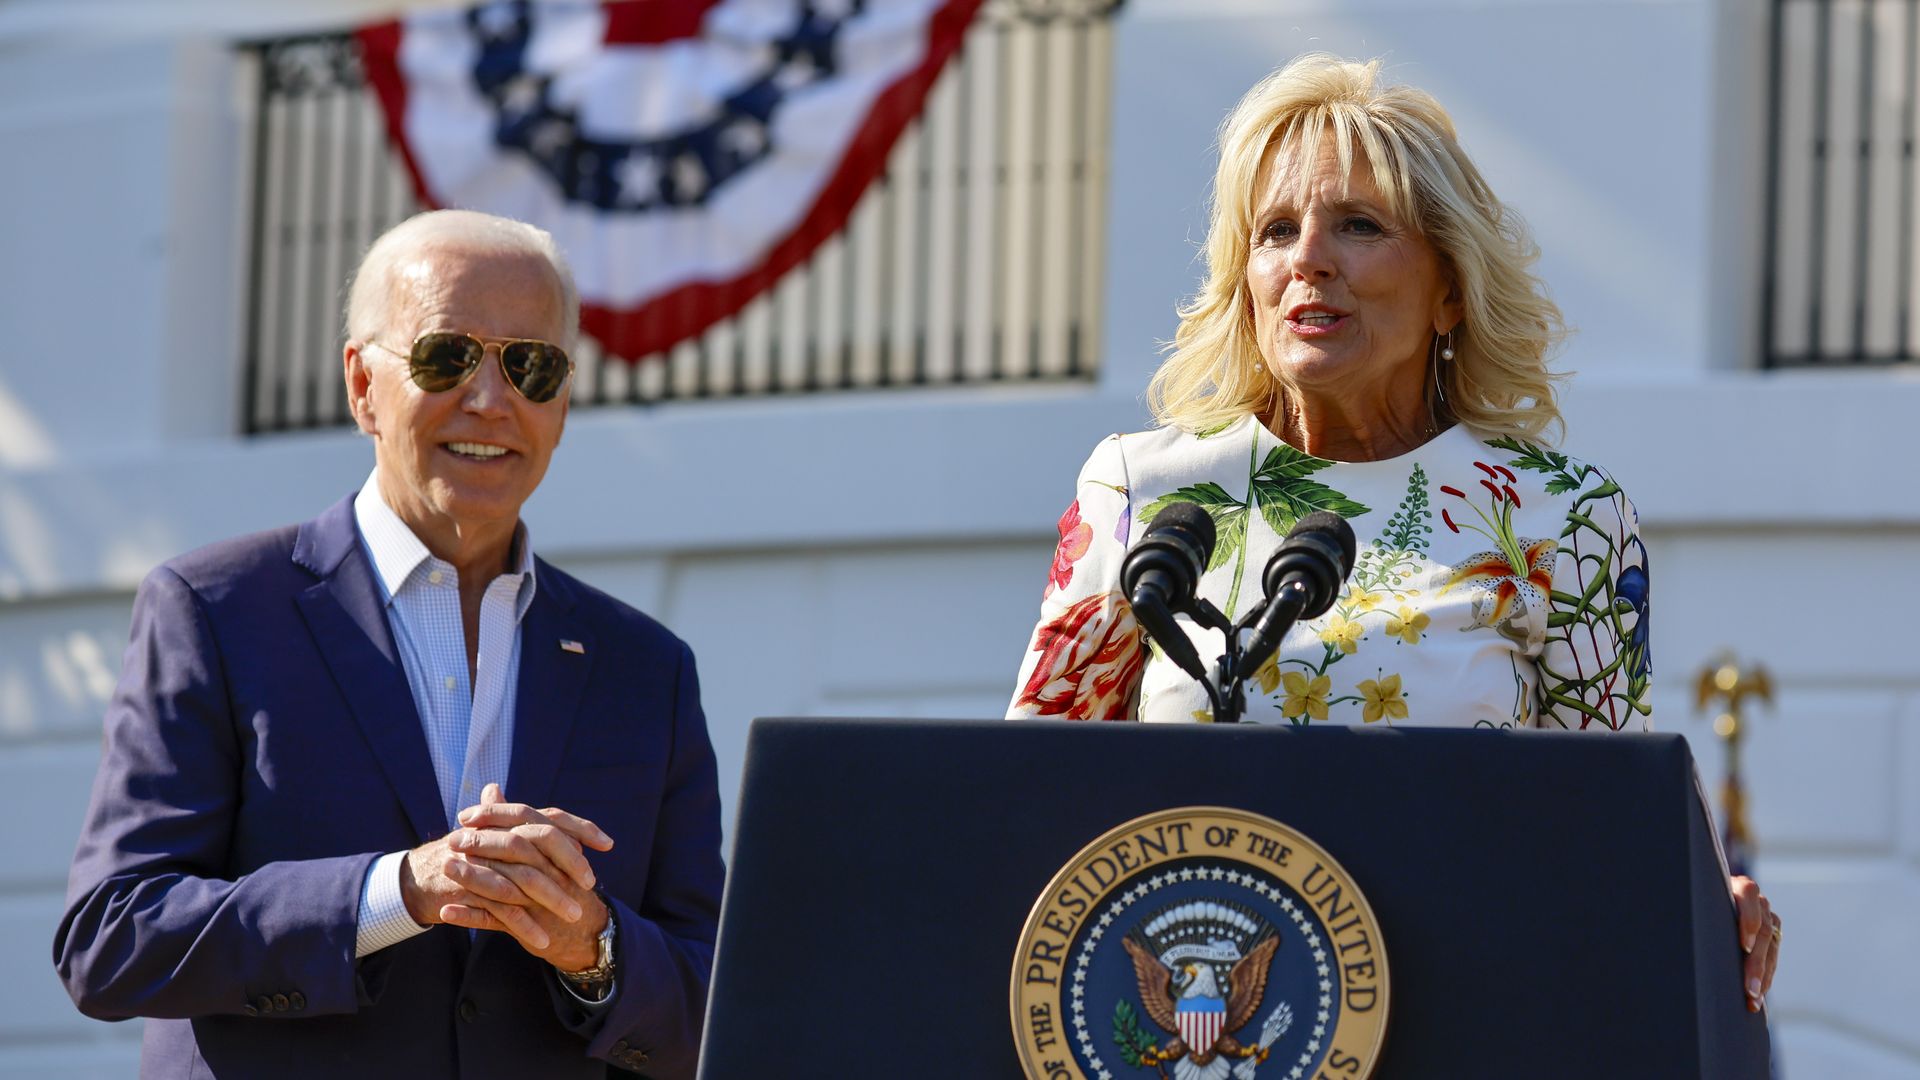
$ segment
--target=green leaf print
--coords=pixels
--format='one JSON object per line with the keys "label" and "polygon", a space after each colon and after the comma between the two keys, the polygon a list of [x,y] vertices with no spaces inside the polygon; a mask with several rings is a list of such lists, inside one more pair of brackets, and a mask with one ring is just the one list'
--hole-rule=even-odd
{"label": "green leaf print", "polygon": [[1233,598],[1237,596],[1244,568],[1246,539],[1250,516],[1245,506],[1224,511],[1216,515],[1217,535],[1217,546],[1206,570],[1211,571],[1225,565],[1228,558],[1238,556],[1238,562],[1234,579],[1233,592],[1229,597],[1226,614],[1232,616]]}
{"label": "green leaf print", "polygon": [[1486,440],[1490,447],[1511,451],[1519,455],[1508,462],[1509,466],[1548,475],[1543,489],[1549,494],[1557,495],[1576,490],[1584,478],[1593,472],[1591,466],[1582,465],[1576,470],[1570,467],[1574,464],[1567,455],[1507,436]]}
{"label": "green leaf print", "polygon": [[1395,551],[1425,553],[1429,544],[1428,537],[1433,531],[1428,503],[1427,478],[1421,465],[1416,463],[1409,477],[1407,494],[1388,522],[1378,541],[1378,546]]}
{"label": "green leaf print", "polygon": [[1182,502],[1198,504],[1217,516],[1221,507],[1240,507],[1245,504],[1231,496],[1221,485],[1211,482],[1205,483],[1183,487],[1150,502],[1139,512],[1138,518],[1143,524],[1148,523],[1161,511],[1173,504]]}
{"label": "green leaf print", "polygon": [[1353,577],[1356,585],[1363,589],[1392,588],[1402,569],[1417,567],[1418,557],[1428,550],[1432,516],[1428,504],[1427,477],[1422,467],[1416,463],[1408,480],[1408,491],[1374,544],[1363,546]]}
{"label": "green leaf print", "polygon": [[1270,450],[1250,479],[1250,486],[1261,505],[1263,516],[1276,532],[1283,536],[1290,531],[1299,518],[1317,510],[1329,511],[1347,518],[1368,513],[1367,507],[1320,483],[1304,478],[1332,465],[1330,461],[1313,457],[1284,444]]}
{"label": "green leaf print", "polygon": [[1332,461],[1312,457],[1284,443],[1271,449],[1254,475],[1256,480],[1269,481],[1281,479],[1305,477],[1332,465]]}
{"label": "green leaf print", "polygon": [[1507,436],[1487,440],[1487,445],[1516,453],[1521,456],[1508,463],[1513,467],[1548,474],[1566,472],[1570,461],[1567,455]]}
{"label": "green leaf print", "polygon": [[1219,567],[1237,550],[1236,545],[1244,542],[1247,512],[1245,504],[1234,498],[1218,484],[1209,482],[1180,488],[1149,503],[1139,514],[1139,520],[1144,524],[1148,523],[1165,508],[1176,503],[1192,503],[1206,509],[1215,522],[1217,542],[1206,570],[1210,571]]}
{"label": "green leaf print", "polygon": [[1246,545],[1251,510],[1257,507],[1263,519],[1277,533],[1284,536],[1302,516],[1315,510],[1327,510],[1351,519],[1370,512],[1368,507],[1323,484],[1304,478],[1335,463],[1310,456],[1284,444],[1269,450],[1262,461],[1256,436],[1251,447],[1247,498],[1237,500],[1219,484],[1210,482],[1184,487],[1149,503],[1139,512],[1139,521],[1147,523],[1170,503],[1187,501],[1204,507],[1215,520],[1218,540],[1207,570],[1218,569],[1230,558],[1235,559],[1235,571],[1223,613],[1233,619],[1245,575]]}
{"label": "green leaf print", "polygon": [[1263,516],[1276,533],[1285,536],[1301,518],[1315,511],[1329,511],[1349,519],[1365,514],[1369,508],[1316,481],[1296,479],[1258,490],[1258,494]]}

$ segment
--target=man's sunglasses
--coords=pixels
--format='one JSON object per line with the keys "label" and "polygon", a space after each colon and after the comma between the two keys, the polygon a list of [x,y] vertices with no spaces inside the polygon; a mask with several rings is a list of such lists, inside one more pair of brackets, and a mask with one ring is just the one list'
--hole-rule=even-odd
{"label": "man's sunglasses", "polygon": [[[565,384],[572,369],[572,362],[561,347],[538,339],[481,339],[465,333],[441,331],[424,333],[415,339],[407,356],[412,380],[423,391],[435,393],[453,389],[468,379],[484,361],[489,343],[500,345],[500,363],[505,380],[528,401],[542,404],[553,400]],[[368,342],[396,356],[400,353],[376,342]]]}

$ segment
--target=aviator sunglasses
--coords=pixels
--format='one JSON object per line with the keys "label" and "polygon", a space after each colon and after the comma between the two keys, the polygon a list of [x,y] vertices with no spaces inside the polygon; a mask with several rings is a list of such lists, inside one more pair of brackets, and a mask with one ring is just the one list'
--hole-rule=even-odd
{"label": "aviator sunglasses", "polygon": [[[524,398],[536,404],[553,401],[572,371],[572,363],[562,347],[537,339],[483,339],[461,332],[439,331],[423,333],[415,339],[407,355],[412,381],[424,392],[435,393],[453,389],[467,380],[484,361],[489,343],[500,344],[500,363],[505,380]],[[403,355],[378,342],[367,342],[396,356]]]}

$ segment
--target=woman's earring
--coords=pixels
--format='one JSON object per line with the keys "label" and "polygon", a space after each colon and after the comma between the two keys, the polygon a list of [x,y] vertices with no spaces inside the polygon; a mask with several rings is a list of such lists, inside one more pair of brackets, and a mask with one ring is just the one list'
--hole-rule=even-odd
{"label": "woman's earring", "polygon": [[1444,348],[1441,335],[1436,335],[1430,345],[1430,368],[1432,380],[1432,395],[1428,402],[1429,408],[1429,431],[1436,434],[1440,429],[1441,412],[1449,410],[1440,370],[1442,363],[1452,360],[1451,335],[1447,334]]}
{"label": "woman's earring", "polygon": [[1453,360],[1455,356],[1455,352],[1452,346],[1452,333],[1449,331],[1443,335],[1442,347],[1439,354],[1441,359],[1449,361]]}

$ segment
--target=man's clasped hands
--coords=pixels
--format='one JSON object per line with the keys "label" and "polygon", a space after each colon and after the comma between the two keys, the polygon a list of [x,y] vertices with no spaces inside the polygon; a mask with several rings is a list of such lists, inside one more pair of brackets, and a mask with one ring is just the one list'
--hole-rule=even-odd
{"label": "man's clasped hands", "polygon": [[459,811],[460,828],[410,851],[401,875],[401,891],[408,912],[419,925],[445,923],[474,929],[506,932],[531,954],[568,973],[590,968],[598,958],[597,938],[610,914],[594,888],[595,877],[582,846],[608,852],[614,840],[591,821],[557,808],[538,809],[505,801],[499,784],[487,784],[479,804]]}

